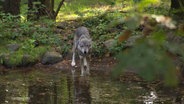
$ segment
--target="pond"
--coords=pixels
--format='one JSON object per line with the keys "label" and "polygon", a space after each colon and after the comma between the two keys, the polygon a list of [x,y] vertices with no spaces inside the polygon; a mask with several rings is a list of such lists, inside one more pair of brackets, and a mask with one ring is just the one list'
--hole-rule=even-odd
{"label": "pond", "polygon": [[155,87],[146,87],[152,85],[145,85],[145,82],[138,81],[138,82],[129,80],[125,81],[121,81],[113,78],[109,75],[102,72],[96,72],[94,68],[93,69],[90,76],[85,76],[81,77],[79,72],[81,71],[77,70],[73,72],[68,69],[67,71],[53,69],[49,70],[47,69],[34,69],[23,71],[22,70],[10,71],[0,75],[0,104],[152,104],[153,101],[156,104],[183,104],[184,91],[180,87],[174,88],[167,88],[159,87],[151,89]]}

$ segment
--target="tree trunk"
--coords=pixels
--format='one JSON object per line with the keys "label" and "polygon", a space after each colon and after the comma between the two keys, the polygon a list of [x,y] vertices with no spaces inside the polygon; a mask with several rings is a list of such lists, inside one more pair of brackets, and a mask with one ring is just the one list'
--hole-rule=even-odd
{"label": "tree trunk", "polygon": [[38,0],[28,0],[28,10],[27,19],[30,20],[38,20],[39,19],[39,15],[37,9],[36,11],[36,7],[39,5],[34,4],[36,5],[32,4]]}
{"label": "tree trunk", "polygon": [[179,17],[184,16],[184,0],[171,0],[171,13],[174,14],[174,15]]}
{"label": "tree trunk", "polygon": [[3,11],[3,5],[4,1],[0,0],[0,11]]}
{"label": "tree trunk", "polygon": [[[41,0],[41,3],[42,7],[39,9],[40,15],[45,16],[43,15],[47,15],[49,18],[53,18],[54,14],[54,0]],[[43,5],[44,5],[45,6],[43,6]]]}
{"label": "tree trunk", "polygon": [[5,13],[9,13],[13,15],[19,15],[20,13],[20,0],[5,0],[3,3],[3,10]]}
{"label": "tree trunk", "polygon": [[28,20],[37,20],[42,16],[48,16],[49,18],[53,18],[55,13],[54,12],[54,0],[28,0],[28,12],[29,10],[28,15]]}

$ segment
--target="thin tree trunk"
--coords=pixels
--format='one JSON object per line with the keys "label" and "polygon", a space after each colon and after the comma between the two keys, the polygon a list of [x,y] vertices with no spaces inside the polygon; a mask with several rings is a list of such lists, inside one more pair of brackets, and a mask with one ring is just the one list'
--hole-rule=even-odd
{"label": "thin tree trunk", "polygon": [[65,0],[62,0],[58,6],[58,7],[54,16],[54,18],[56,18],[62,5],[63,5]]}
{"label": "thin tree trunk", "polygon": [[[31,18],[33,18],[33,20],[37,20],[38,19],[42,16],[48,16],[50,18],[54,18],[54,13],[55,15],[54,8],[54,0],[29,0],[28,5],[29,9],[27,9],[31,12],[28,13],[28,19]],[[40,4],[35,4],[32,2],[40,2]]]}
{"label": "thin tree trunk", "polygon": [[34,9],[33,1],[34,2],[37,0],[28,0],[28,10],[27,19],[30,20],[38,20],[39,18],[38,10],[37,12],[35,7]]}

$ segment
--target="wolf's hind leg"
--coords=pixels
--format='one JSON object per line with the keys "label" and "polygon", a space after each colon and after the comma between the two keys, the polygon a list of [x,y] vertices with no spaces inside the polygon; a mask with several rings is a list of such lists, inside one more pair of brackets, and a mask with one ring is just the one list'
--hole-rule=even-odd
{"label": "wolf's hind leg", "polygon": [[84,59],[81,55],[80,57],[80,61],[81,69],[81,76],[84,76]]}

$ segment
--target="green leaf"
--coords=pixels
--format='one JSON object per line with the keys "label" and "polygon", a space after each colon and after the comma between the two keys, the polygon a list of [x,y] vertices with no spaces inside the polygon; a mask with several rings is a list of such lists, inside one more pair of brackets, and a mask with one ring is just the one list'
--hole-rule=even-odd
{"label": "green leaf", "polygon": [[173,69],[169,68],[166,72],[164,78],[165,76],[164,81],[166,86],[176,86],[178,83],[178,78],[176,73],[176,69]]}
{"label": "green leaf", "polygon": [[125,20],[125,24],[129,30],[135,30],[140,24],[140,18],[141,20],[140,16],[136,15],[138,16],[133,16],[129,18],[128,18]]}
{"label": "green leaf", "polygon": [[134,0],[134,2],[136,5],[138,11],[143,11],[143,9],[151,5],[156,5],[160,4],[160,0]]}

